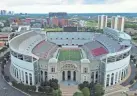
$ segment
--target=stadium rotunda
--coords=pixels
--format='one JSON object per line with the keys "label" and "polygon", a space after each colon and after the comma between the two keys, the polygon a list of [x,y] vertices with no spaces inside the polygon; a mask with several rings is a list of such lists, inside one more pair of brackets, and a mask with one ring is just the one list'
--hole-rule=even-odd
{"label": "stadium rotunda", "polygon": [[58,79],[59,83],[68,82],[70,83],[73,82],[73,84],[77,84],[81,83],[85,81],[93,82],[97,82],[103,84],[105,87],[113,85],[119,83],[127,76],[129,67],[130,57],[131,43],[130,45],[131,38],[128,34],[114,30],[109,28],[105,28],[103,34],[88,32],[39,32],[31,31],[25,32],[19,35],[12,36],[9,36],[9,44],[11,56],[11,61],[10,72],[12,76],[16,81],[21,82],[25,84],[31,85],[35,85],[37,84],[53,78]]}

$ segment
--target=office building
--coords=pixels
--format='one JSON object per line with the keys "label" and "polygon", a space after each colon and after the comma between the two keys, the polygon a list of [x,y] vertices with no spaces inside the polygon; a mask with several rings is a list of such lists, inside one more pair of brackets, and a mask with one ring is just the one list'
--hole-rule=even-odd
{"label": "office building", "polygon": [[103,28],[107,27],[107,16],[105,15],[99,15],[98,18],[98,28],[101,29],[105,29]]}
{"label": "office building", "polygon": [[124,24],[125,20],[124,17],[118,16],[113,16],[111,20],[111,28],[114,29],[121,31],[124,31]]}

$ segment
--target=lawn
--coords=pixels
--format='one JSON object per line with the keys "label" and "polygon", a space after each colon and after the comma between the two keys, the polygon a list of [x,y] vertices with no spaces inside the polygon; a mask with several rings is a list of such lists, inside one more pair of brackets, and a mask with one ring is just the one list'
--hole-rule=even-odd
{"label": "lawn", "polygon": [[63,28],[45,28],[45,31],[47,32],[51,32],[54,31],[52,32],[59,31],[63,31]]}
{"label": "lawn", "polygon": [[77,49],[72,50],[74,49],[72,49],[68,50],[70,49],[66,50],[62,50],[61,48],[58,59],[60,60],[58,61],[63,61],[68,60],[77,61],[81,59],[81,50]]}

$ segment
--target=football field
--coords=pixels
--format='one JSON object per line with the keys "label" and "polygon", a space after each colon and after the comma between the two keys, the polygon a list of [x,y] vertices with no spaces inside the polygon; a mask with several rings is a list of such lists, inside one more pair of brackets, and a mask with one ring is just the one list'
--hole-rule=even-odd
{"label": "football field", "polygon": [[76,61],[80,60],[81,58],[81,50],[77,50],[69,49],[71,50],[67,49],[69,50],[60,50],[59,57],[57,58],[61,61],[69,60]]}

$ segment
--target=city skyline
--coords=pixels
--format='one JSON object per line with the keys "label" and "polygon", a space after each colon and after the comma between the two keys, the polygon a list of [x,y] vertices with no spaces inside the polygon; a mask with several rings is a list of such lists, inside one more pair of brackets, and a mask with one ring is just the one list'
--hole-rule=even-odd
{"label": "city skyline", "polygon": [[115,13],[128,12],[137,12],[137,7],[136,5],[137,1],[135,0],[120,0],[122,1],[116,0],[97,0],[99,1],[93,0],[53,0],[55,1],[47,0],[28,0],[20,0],[19,2],[16,0],[5,0],[0,3],[0,7],[1,11],[3,9],[8,10],[12,10],[18,13],[22,12],[23,13],[45,13],[58,11],[59,12],[77,13],[110,13],[117,12]]}

